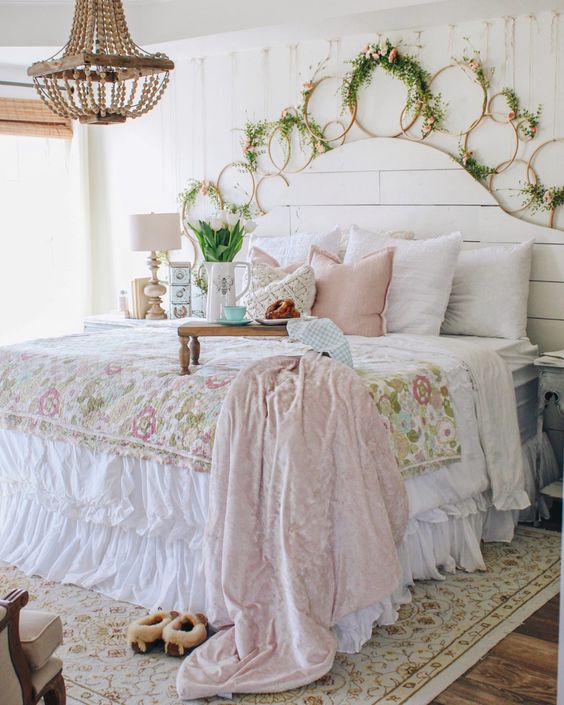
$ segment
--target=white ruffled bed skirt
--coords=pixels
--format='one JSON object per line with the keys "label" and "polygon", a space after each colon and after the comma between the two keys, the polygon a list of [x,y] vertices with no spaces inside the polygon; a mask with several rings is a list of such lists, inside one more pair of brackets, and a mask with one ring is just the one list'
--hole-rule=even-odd
{"label": "white ruffled bed skirt", "polygon": [[[64,443],[27,441],[27,453],[21,454],[21,438],[12,432],[0,432],[0,558],[29,574],[37,574],[49,580],[91,588],[113,598],[150,608],[205,610],[205,587],[203,567],[203,534],[207,511],[208,476],[161,465],[156,477],[154,464],[133,459],[93,456],[89,459],[99,466],[86,473],[84,464],[88,457],[82,448]],[[408,586],[418,579],[443,579],[443,573],[460,568],[469,571],[485,569],[479,541],[511,541],[518,512],[500,512],[491,508],[487,492],[480,492],[470,497],[413,515],[399,551],[403,572],[403,587],[385,601],[345,617],[335,628],[340,651],[356,652],[370,637],[374,623],[391,624],[396,620],[398,607],[411,599]],[[548,440],[543,444],[544,476],[559,475]],[[524,445],[528,483],[534,483],[530,461],[534,456],[534,440]],[[76,468],[75,472],[33,472],[39,468]]]}

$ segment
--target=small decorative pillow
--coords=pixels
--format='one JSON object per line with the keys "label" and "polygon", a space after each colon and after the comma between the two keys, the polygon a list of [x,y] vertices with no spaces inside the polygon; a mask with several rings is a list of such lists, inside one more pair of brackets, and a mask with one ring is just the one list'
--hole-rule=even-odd
{"label": "small decorative pillow", "polygon": [[285,267],[294,263],[307,263],[310,247],[314,245],[337,255],[340,247],[342,235],[341,228],[337,227],[330,232],[325,234],[298,233],[288,236],[281,237],[261,236],[253,236],[250,244],[252,248],[258,248],[278,262],[280,266]]}
{"label": "small decorative pillow", "polygon": [[485,247],[461,252],[455,272],[451,294],[442,329],[442,334],[452,334],[515,339],[526,337],[528,293],[533,245],[533,240],[520,245]]}
{"label": "small decorative pillow", "polygon": [[248,315],[253,318],[263,318],[267,309],[271,304],[280,299],[292,299],[300,313],[309,315],[315,298],[316,289],[314,273],[312,267],[306,264],[300,265],[295,271],[288,273],[281,268],[273,267],[260,261],[252,261],[251,266],[251,285],[242,302],[247,308]]}
{"label": "small decorative pillow", "polygon": [[287,273],[292,273],[304,263],[295,262],[283,267],[280,264],[276,259],[258,247],[253,246],[249,253],[249,260],[252,262],[259,262],[274,268],[277,268]]}
{"label": "small decorative pillow", "polygon": [[386,331],[385,313],[388,291],[392,275],[394,256],[394,248],[386,248],[364,258],[353,264],[342,264],[336,255],[313,246],[310,252],[310,263],[315,274],[317,292],[312,312],[316,316],[332,320],[345,334],[375,337],[384,335]]}
{"label": "small decorative pillow", "polygon": [[[393,273],[389,296],[389,304],[387,313],[388,333],[407,333],[425,335],[439,335],[450,295],[454,273],[462,242],[461,233],[454,233],[450,235],[422,240],[406,241],[382,238],[372,241],[372,251],[377,251],[393,245],[396,249]],[[359,260],[363,250],[349,248],[346,253],[345,264]]]}
{"label": "small decorative pillow", "polygon": [[343,228],[342,248],[341,256],[343,261],[349,252],[349,260],[356,261],[362,257],[375,251],[374,243],[384,239],[413,240],[415,235],[412,231],[398,230],[382,230],[370,231],[363,229],[358,226],[353,224],[348,231]]}

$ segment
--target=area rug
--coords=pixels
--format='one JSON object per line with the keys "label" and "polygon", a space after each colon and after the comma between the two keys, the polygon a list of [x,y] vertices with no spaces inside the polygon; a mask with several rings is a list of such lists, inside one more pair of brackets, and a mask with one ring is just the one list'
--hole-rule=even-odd
{"label": "area rug", "polygon": [[[413,589],[413,601],[401,609],[399,621],[392,626],[375,629],[371,641],[356,655],[338,655],[331,672],[310,686],[279,694],[235,697],[235,702],[264,705],[425,705],[476,662],[492,647],[559,591],[560,535],[538,529],[520,528],[512,545],[488,544],[483,548],[488,571],[481,573],[448,575],[444,581],[419,581]],[[179,705],[174,683],[179,662],[160,653],[144,656],[133,656],[125,646],[126,624],[146,612],[141,608],[117,602],[85,589],[27,577],[15,568],[0,563],[0,595],[17,586],[29,589],[31,606],[57,612],[63,618],[65,645],[60,649],[70,705]],[[198,702],[217,703],[226,701],[212,699]]]}

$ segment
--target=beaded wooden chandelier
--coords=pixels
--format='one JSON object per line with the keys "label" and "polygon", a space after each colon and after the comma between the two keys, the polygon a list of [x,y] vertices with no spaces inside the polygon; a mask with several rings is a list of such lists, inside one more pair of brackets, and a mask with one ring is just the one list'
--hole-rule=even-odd
{"label": "beaded wooden chandelier", "polygon": [[70,39],[65,47],[50,59],[33,64],[28,71],[42,100],[53,113],[68,119],[77,119],[86,124],[104,124],[123,123],[129,118],[137,118],[147,113],[157,105],[168,85],[170,72],[175,64],[163,53],[150,54],[139,47],[131,39],[125,17],[122,0],[77,0]]}

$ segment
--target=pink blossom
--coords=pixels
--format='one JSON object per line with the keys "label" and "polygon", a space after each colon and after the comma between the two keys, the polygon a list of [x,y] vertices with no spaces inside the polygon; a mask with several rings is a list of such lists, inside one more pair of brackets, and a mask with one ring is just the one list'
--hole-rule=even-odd
{"label": "pink blossom", "polygon": [[394,46],[390,52],[388,59],[389,62],[391,63],[397,58],[398,52],[396,48]]}
{"label": "pink blossom", "polygon": [[61,402],[59,393],[55,388],[51,388],[41,396],[39,400],[39,411],[41,415],[52,418],[56,416],[60,413]]}
{"label": "pink blossom", "polygon": [[430,400],[432,392],[432,387],[427,377],[418,374],[412,384],[412,392],[417,402],[422,405],[427,405]]}
{"label": "pink blossom", "polygon": [[371,54],[372,58],[376,60],[380,58],[380,56],[379,52],[375,52]]}
{"label": "pink blossom", "polygon": [[532,135],[536,134],[537,130],[538,129],[534,126],[531,126],[530,129],[530,131]]}
{"label": "pink blossom", "polygon": [[426,120],[426,122],[430,125],[434,124],[435,120],[436,119],[432,116],[428,116]]}
{"label": "pink blossom", "polygon": [[148,404],[141,412],[134,417],[133,422],[133,435],[143,441],[148,441],[155,432],[156,430],[156,409]]}
{"label": "pink blossom", "polygon": [[204,196],[207,196],[209,191],[209,182],[207,181],[203,181],[200,188],[200,194]]}
{"label": "pink blossom", "polygon": [[245,153],[248,153],[253,150],[253,145],[249,142],[248,142],[244,145],[244,149],[243,147]]}
{"label": "pink blossom", "polygon": [[369,52],[370,48],[370,47],[367,43],[363,49],[363,53],[367,54]]}
{"label": "pink blossom", "polygon": [[551,192],[547,190],[544,194],[543,196],[543,200],[546,205],[548,205],[552,204],[553,200],[553,196]]}
{"label": "pink blossom", "polygon": [[513,110],[509,111],[507,115],[507,119],[510,121],[515,119],[516,115],[516,114]]}
{"label": "pink blossom", "polygon": [[480,67],[480,63],[476,60],[471,60],[469,63],[470,68],[475,71],[477,71]]}
{"label": "pink blossom", "polygon": [[316,150],[318,153],[322,153],[325,152],[325,147],[322,142],[317,142],[315,148],[316,146]]}
{"label": "pink blossom", "polygon": [[312,81],[308,81],[303,84],[304,91],[306,92],[310,92],[314,87],[314,85]]}
{"label": "pink blossom", "polygon": [[369,49],[365,51],[365,57],[367,58],[371,58],[372,54],[371,50]]}
{"label": "pink blossom", "polygon": [[431,125],[427,124],[429,123],[424,123],[422,127],[422,130],[423,134],[428,134],[432,129]]}

